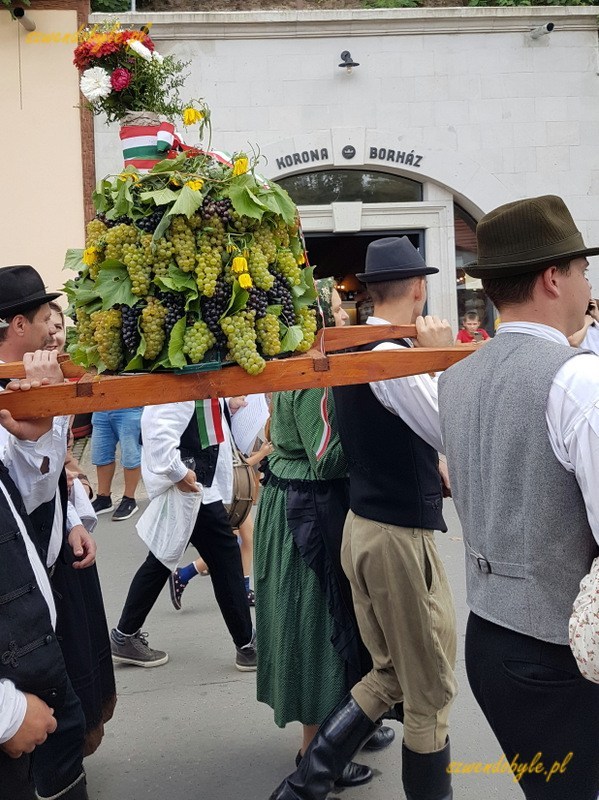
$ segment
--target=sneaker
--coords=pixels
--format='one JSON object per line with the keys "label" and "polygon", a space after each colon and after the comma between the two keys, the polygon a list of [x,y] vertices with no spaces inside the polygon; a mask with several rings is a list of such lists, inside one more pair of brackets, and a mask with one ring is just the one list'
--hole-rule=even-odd
{"label": "sneaker", "polygon": [[182,581],[180,577],[180,572],[177,568],[169,577],[169,585],[171,601],[176,610],[181,610],[182,606],[181,601],[181,596],[187,585],[187,583]]}
{"label": "sneaker", "polygon": [[235,666],[240,671],[256,671],[257,656],[256,645],[256,633],[254,629],[250,643],[240,648],[236,648],[236,653]]}
{"label": "sneaker", "polygon": [[112,629],[110,634],[112,658],[113,662],[119,664],[128,664],[147,668],[160,666],[168,662],[169,657],[166,652],[150,648],[148,644],[148,634],[140,631],[130,636],[123,635],[116,629]]}
{"label": "sneaker", "polygon": [[112,516],[112,521],[123,521],[128,519],[134,515],[139,509],[134,498],[123,496],[122,500]]}
{"label": "sneaker", "polygon": [[254,590],[250,589],[247,593],[247,597],[248,603],[250,607],[255,607],[255,594]]}
{"label": "sneaker", "polygon": [[98,515],[106,513],[113,511],[114,507],[110,495],[97,495],[96,499],[92,502],[92,506],[97,516]]}

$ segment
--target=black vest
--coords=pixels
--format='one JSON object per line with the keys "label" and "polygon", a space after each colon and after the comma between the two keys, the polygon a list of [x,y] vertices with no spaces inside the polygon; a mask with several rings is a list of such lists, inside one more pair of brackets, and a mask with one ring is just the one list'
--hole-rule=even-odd
{"label": "black vest", "polygon": [[[37,584],[24,541],[3,493],[0,490],[0,678],[10,679],[21,691],[34,693],[53,708],[58,708],[63,703],[67,679],[63,656],[52,627],[47,604]],[[0,479],[7,491],[33,542],[37,544],[37,538],[18,491],[4,466],[0,461]],[[43,564],[45,555],[38,549]]]}
{"label": "black vest", "polygon": [[[386,409],[377,399],[368,384],[334,387],[335,408],[342,445],[348,461],[350,478],[350,507],[356,515],[382,523],[405,527],[447,531],[442,514],[442,486],[438,468],[438,455],[435,449],[418,436],[400,417]],[[381,342],[376,342],[358,349],[371,350]],[[402,340],[392,340],[399,345],[406,346]]]}
{"label": "black vest", "polygon": [[[197,481],[207,488],[211,488],[215,475],[220,445],[215,445],[202,448],[195,409],[187,427],[181,437],[179,447],[182,459],[194,459],[195,467],[191,467],[196,474]],[[225,402],[225,415],[230,422],[227,404]]]}

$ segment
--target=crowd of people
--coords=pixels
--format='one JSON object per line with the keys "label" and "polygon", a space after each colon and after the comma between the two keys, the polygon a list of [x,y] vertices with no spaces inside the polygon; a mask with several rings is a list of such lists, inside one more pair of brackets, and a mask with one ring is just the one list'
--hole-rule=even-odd
{"label": "crowd of people", "polygon": [[[228,510],[234,494],[232,418],[247,403],[244,397],[172,403],[93,415],[92,460],[98,471],[95,487],[69,449],[69,417],[15,421],[6,410],[0,416],[0,800],[88,800],[83,759],[98,747],[117,700],[113,664],[157,668],[169,660],[168,652],[151,648],[142,627],[166,583],[176,609],[191,578],[207,573],[234,649],[234,667],[257,675],[257,700],[272,707],[275,725],[301,724],[295,768],[273,791],[270,800],[324,800],[335,786],[353,787],[372,780],[372,770],[354,757],[392,745],[396,732],[384,720],[402,722],[401,779],[406,800],[451,800],[450,714],[456,694],[457,631],[452,593],[435,541],[435,531],[444,532],[443,499],[452,495],[463,531],[468,606],[465,654],[469,685],[509,763],[571,759],[552,780],[532,769],[519,776],[518,785],[528,800],[597,800],[599,789],[599,663],[599,654],[586,643],[599,641],[599,509],[595,484],[599,470],[599,313],[586,276],[589,257],[599,252],[586,246],[564,202],[555,195],[511,202],[484,215],[477,228],[477,260],[464,271],[479,279],[502,319],[491,340],[476,313],[466,313],[457,339],[446,320],[425,314],[428,276],[437,273],[405,237],[386,237],[370,243],[361,279],[374,303],[370,326],[415,324],[415,339],[380,338],[360,350],[480,345],[441,375],[424,374],[349,386],[275,393],[271,398],[269,428],[251,460],[263,475],[254,525],[249,517],[234,531]],[[199,503],[173,563],[154,545],[133,577],[118,623],[109,633],[95,561],[97,514],[112,512],[115,522],[134,516],[140,476],[152,502],[168,487]],[[56,292],[48,293],[32,266],[0,267],[0,361],[23,361],[26,378],[4,382],[15,393],[64,381],[56,356],[64,349],[65,323]],[[332,278],[317,281],[320,326],[341,326],[348,320]],[[115,510],[111,492],[118,442],[126,490]],[[181,567],[186,544],[192,544],[201,558]]]}

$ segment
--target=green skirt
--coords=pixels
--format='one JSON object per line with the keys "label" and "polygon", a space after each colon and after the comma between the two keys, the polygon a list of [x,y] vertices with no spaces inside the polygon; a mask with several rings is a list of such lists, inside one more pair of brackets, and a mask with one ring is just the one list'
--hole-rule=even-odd
{"label": "green skirt", "polygon": [[262,490],[254,531],[254,573],[256,596],[256,623],[258,652],[257,675],[257,699],[273,707],[275,723],[281,728],[293,720],[308,725],[319,725],[338,703],[346,692],[344,663],[331,644],[333,626],[325,598],[314,572],[306,566],[295,545],[286,520],[286,490],[268,483]]}

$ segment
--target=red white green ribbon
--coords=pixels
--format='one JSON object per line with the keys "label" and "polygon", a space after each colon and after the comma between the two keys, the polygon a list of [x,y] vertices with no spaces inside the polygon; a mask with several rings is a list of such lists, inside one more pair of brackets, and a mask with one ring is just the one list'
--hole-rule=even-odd
{"label": "red white green ribbon", "polygon": [[320,460],[325,453],[331,437],[331,427],[328,415],[328,387],[326,387],[323,392],[320,404],[320,417],[318,421],[319,429],[320,432],[319,443],[316,450],[316,461]]}
{"label": "red white green ribbon", "polygon": [[201,445],[202,449],[222,443],[224,439],[220,404],[218,398],[214,398],[198,401],[196,401],[195,406],[196,417]]}

